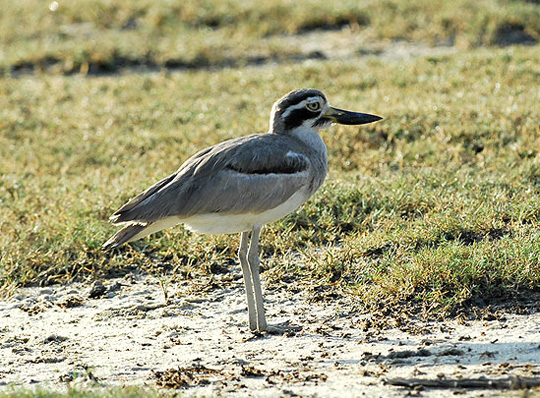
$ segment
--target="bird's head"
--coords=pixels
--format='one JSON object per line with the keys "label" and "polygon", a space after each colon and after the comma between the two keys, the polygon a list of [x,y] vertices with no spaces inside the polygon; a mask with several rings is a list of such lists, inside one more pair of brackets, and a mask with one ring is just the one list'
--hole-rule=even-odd
{"label": "bird's head", "polygon": [[314,89],[301,89],[290,92],[275,102],[272,108],[270,124],[270,132],[278,134],[292,134],[296,131],[301,130],[306,130],[317,131],[327,127],[334,123],[349,125],[359,125],[373,122],[383,119],[378,116],[362,113],[353,112],[336,108],[330,106],[325,96],[321,91]]}

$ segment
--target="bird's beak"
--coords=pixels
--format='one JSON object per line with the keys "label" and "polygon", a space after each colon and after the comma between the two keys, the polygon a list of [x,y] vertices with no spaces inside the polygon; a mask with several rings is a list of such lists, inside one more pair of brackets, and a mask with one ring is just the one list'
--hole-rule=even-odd
{"label": "bird's beak", "polygon": [[330,107],[323,116],[324,117],[332,119],[336,123],[347,125],[358,125],[370,123],[375,122],[383,118],[375,115],[374,115],[349,111],[336,108]]}

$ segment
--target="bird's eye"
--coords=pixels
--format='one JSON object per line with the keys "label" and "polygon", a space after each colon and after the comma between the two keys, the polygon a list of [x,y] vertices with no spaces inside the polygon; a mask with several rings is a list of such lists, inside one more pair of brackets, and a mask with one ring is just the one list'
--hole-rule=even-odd
{"label": "bird's eye", "polygon": [[306,108],[310,111],[315,112],[320,110],[321,109],[321,105],[320,102],[309,102],[307,103],[306,104]]}

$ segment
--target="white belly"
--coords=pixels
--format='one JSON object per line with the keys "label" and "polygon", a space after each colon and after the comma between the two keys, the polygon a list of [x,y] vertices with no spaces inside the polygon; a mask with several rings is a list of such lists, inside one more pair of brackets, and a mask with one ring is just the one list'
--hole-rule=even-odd
{"label": "white belly", "polygon": [[252,230],[254,226],[261,226],[268,223],[276,221],[299,208],[309,197],[305,192],[298,192],[293,195],[284,203],[274,208],[258,213],[230,214],[225,214],[217,213],[196,215],[177,221],[184,223],[189,230],[200,233],[209,234],[223,234],[238,233]]}

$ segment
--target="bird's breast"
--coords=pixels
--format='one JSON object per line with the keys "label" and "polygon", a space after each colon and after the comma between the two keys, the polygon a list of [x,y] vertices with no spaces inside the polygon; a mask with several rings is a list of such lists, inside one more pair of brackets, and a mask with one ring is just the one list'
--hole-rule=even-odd
{"label": "bird's breast", "polygon": [[324,161],[325,165],[327,162],[327,148],[321,136],[316,131],[308,129],[298,129],[293,131],[291,135],[303,143],[309,150],[313,154],[312,156],[317,157]]}

